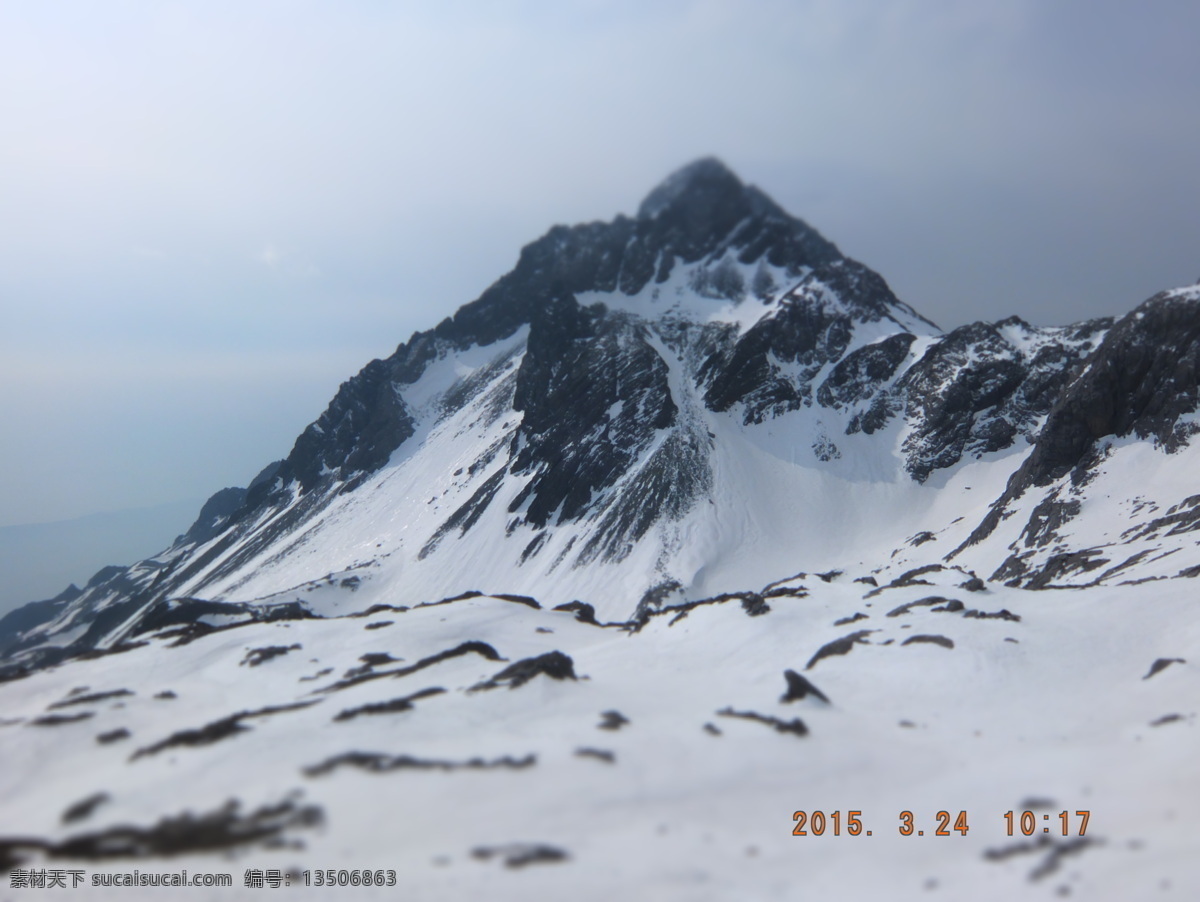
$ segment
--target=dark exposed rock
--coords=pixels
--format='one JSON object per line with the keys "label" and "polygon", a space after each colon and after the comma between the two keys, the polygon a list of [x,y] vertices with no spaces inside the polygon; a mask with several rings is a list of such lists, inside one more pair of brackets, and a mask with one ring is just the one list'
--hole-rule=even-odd
{"label": "dark exposed rock", "polygon": [[1187,660],[1180,658],[1158,658],[1152,664],[1148,672],[1142,679],[1145,680],[1154,676],[1174,663],[1185,664]]}
{"label": "dark exposed rock", "polygon": [[598,727],[600,729],[615,731],[619,729],[631,721],[618,711],[614,710],[609,710],[601,713],[602,720]]}
{"label": "dark exposed rock", "polygon": [[544,675],[559,681],[567,679],[576,680],[572,659],[567,655],[558,651],[551,651],[535,657],[520,660],[503,669],[491,678],[472,687],[471,692],[497,688],[501,685],[507,683],[510,689],[515,689],[538,675]]}
{"label": "dark exposed rock", "polygon": [[594,609],[592,605],[578,601],[574,601],[558,605],[552,609],[556,611],[571,612],[575,613],[575,619],[583,623],[595,625],[597,624],[595,617]]}
{"label": "dark exposed rock", "polygon": [[535,610],[541,610],[541,604],[535,599],[529,596],[513,594],[497,593],[491,593],[491,597],[523,605],[531,608]]}
{"label": "dark exposed rock", "polygon": [[1092,837],[1077,837],[1057,839],[1044,835],[1032,840],[1010,844],[1001,848],[984,850],[983,857],[989,861],[1002,861],[1017,855],[1044,853],[1041,860],[1028,876],[1031,881],[1036,881],[1057,871],[1063,858],[1069,855],[1076,854],[1097,843]]}
{"label": "dark exposed rock", "polygon": [[[961,601],[953,599],[942,605],[930,608],[930,612],[943,612],[956,613],[964,611],[965,607]],[[979,612],[968,612],[963,616],[968,616],[979,615]]]}
{"label": "dark exposed rock", "polygon": [[170,690],[164,690],[155,694],[154,698],[160,700],[171,700],[177,698],[176,693]]}
{"label": "dark exposed rock", "polygon": [[1158,718],[1155,720],[1150,722],[1150,726],[1155,727],[1183,720],[1183,716],[1177,713],[1171,713]]}
{"label": "dark exposed rock", "polygon": [[875,630],[860,630],[828,643],[821,647],[812,657],[807,664],[805,669],[810,670],[820,660],[827,657],[848,654],[855,645],[861,642],[865,642],[865,637]]}
{"label": "dark exposed rock", "polygon": [[935,343],[897,382],[894,392],[905,400],[912,431],[903,444],[908,469],[915,479],[923,482],[933,470],[954,464],[965,455],[977,456],[1009,447],[1019,435],[1032,429],[1039,417],[1045,415],[1111,321],[1095,320],[1062,330],[1042,332],[1038,350],[1031,357],[1008,337],[1014,332],[1032,335],[1032,327],[1015,317],[996,324],[974,323],[952,331]]}
{"label": "dark exposed rock", "polygon": [[1179,419],[1196,409],[1200,394],[1200,300],[1164,291],[1139,306],[1111,327],[1076,379],[1067,383],[1055,400],[1031,454],[1011,478],[1003,494],[963,546],[976,543],[991,535],[1010,503],[1031,487],[1046,485],[1072,472],[1077,483],[1097,460],[1097,441],[1106,437],[1132,435],[1153,440],[1168,452],[1179,449],[1194,431]]}
{"label": "dark exposed rock", "polygon": [[506,867],[515,869],[534,864],[562,863],[569,860],[569,854],[560,848],[540,843],[512,843],[503,846],[493,847],[477,847],[471,851],[472,857],[482,861],[487,861],[494,857],[502,858]]}
{"label": "dark exposed rock", "polygon": [[915,336],[906,332],[901,332],[857,349],[844,357],[834,366],[829,375],[817,390],[816,399],[822,406],[834,408],[858,404],[871,398],[891,377],[907,356]]}
{"label": "dark exposed rock", "polygon": [[29,721],[29,726],[55,726],[82,721],[90,718],[94,716],[94,712],[79,712],[79,713],[68,715],[44,715]]}
{"label": "dark exposed rock", "polygon": [[964,612],[964,617],[975,619],[997,619],[1014,622],[1021,622],[1021,617],[1005,609],[994,612],[986,612],[973,609]]}
{"label": "dark exposed rock", "polygon": [[49,706],[50,710],[60,709],[65,707],[82,704],[92,704],[112,698],[128,697],[135,693],[127,689],[109,691],[79,695],[73,695],[66,699],[53,703]]}
{"label": "dark exposed rock", "polygon": [[413,702],[420,699],[445,693],[446,689],[439,687],[430,687],[407,696],[382,702],[370,703],[341,711],[333,720],[340,722],[353,719],[361,715],[376,715],[394,713],[411,710],[414,706]]}
{"label": "dark exposed rock", "polygon": [[268,716],[302,709],[318,702],[315,700],[281,705],[269,706],[251,711],[242,711],[209,723],[200,728],[181,730],[158,742],[135,751],[130,757],[130,761],[146,756],[153,755],[169,748],[202,746],[211,744],[250,729],[242,724],[243,720]]}
{"label": "dark exposed rock", "polygon": [[353,678],[371,672],[377,667],[391,663],[400,663],[403,659],[397,659],[386,653],[365,653],[358,658],[362,663],[357,667],[349,669],[344,673],[344,678]]}
{"label": "dark exposed rock", "polygon": [[760,616],[770,612],[771,608],[764,600],[762,596],[755,593],[747,593],[741,598],[741,603],[744,610],[749,616]]}
{"label": "dark exposed rock", "polygon": [[804,676],[788,668],[784,673],[787,686],[786,692],[781,696],[780,701],[784,703],[801,700],[811,695],[828,704],[830,700]]}
{"label": "dark exposed rock", "polygon": [[[938,596],[929,596],[925,598],[900,605],[887,613],[886,617],[897,617],[908,613],[918,607],[926,607],[941,606],[945,610],[962,610],[962,603],[952,599]],[[953,604],[958,604],[958,608],[950,608]]]}
{"label": "dark exposed rock", "polygon": [[1098,569],[1111,562],[1107,558],[1099,557],[1099,549],[1085,549],[1080,551],[1059,553],[1051,556],[1040,570],[1031,575],[1024,587],[1030,589],[1039,589],[1049,587],[1052,582],[1074,573],[1085,573]]}
{"label": "dark exposed rock", "polygon": [[385,628],[389,626],[394,625],[394,621],[388,620],[383,621],[377,621],[364,625],[364,630],[375,630]]}
{"label": "dark exposed rock", "polygon": [[639,613],[629,625],[630,629],[635,632],[641,629],[655,616],[670,616],[669,626],[686,618],[691,611],[702,606],[723,604],[735,600],[739,601],[748,616],[758,616],[770,612],[770,606],[764,602],[765,597],[803,597],[808,593],[804,590],[781,587],[766,590],[763,594],[748,592],[725,593],[707,598],[654,608],[643,609],[639,606]]}
{"label": "dark exposed rock", "polygon": [[248,665],[254,667],[272,659],[286,654],[292,650],[297,650],[302,647],[298,642],[290,646],[267,646],[248,650],[244,659],[240,662],[240,666]]}
{"label": "dark exposed rock", "polygon": [[1035,507],[1020,537],[1026,547],[1044,547],[1057,541],[1059,528],[1078,514],[1081,508],[1081,502],[1075,499],[1064,501],[1057,500],[1057,492],[1046,498]]}
{"label": "dark exposed rock", "polygon": [[347,752],[330,758],[319,764],[305,768],[302,773],[309,778],[324,776],[342,767],[352,767],[374,773],[384,773],[397,770],[438,770],[442,771],[502,769],[522,769],[536,765],[536,756],[532,754],[519,758],[504,756],[490,761],[477,757],[462,761],[454,761],[438,759],[422,759],[407,755],[389,755],[377,753]]}
{"label": "dark exposed rock", "polygon": [[60,819],[63,824],[70,823],[88,818],[102,804],[110,800],[110,795],[105,792],[97,792],[69,806],[63,813]]}
{"label": "dark exposed rock", "polygon": [[96,735],[96,741],[100,744],[109,744],[129,738],[131,734],[129,730],[125,728],[119,728]]}
{"label": "dark exposed rock", "polygon": [[934,644],[949,649],[953,649],[954,645],[953,641],[946,637],[939,635],[934,635],[923,634],[911,636],[901,644],[906,646],[911,644],[922,643]]}
{"label": "dark exposed rock", "polygon": [[801,719],[797,718],[787,721],[771,716],[764,715],[751,711],[737,711],[729,706],[716,712],[720,716],[750,720],[772,726],[777,732],[803,736],[808,734],[808,728]]}
{"label": "dark exposed rock", "polygon": [[238,487],[220,489],[204,503],[195,521],[184,536],[184,541],[199,545],[215,537],[245,502],[247,489]]}
{"label": "dark exposed rock", "polygon": [[39,855],[47,858],[98,861],[127,858],[145,858],[224,850],[242,846],[281,842],[291,829],[316,827],[323,821],[323,810],[314,805],[300,806],[292,798],[278,804],[264,806],[244,815],[239,813],[239,803],[232,799],[219,809],[198,815],[189,812],[163,818],[151,827],[120,825],[92,833],[76,834],[57,842],[36,838],[0,837],[0,871],[7,870]]}
{"label": "dark exposed rock", "polygon": [[841,618],[834,622],[835,626],[847,625],[863,619],[868,619],[869,615],[861,612],[857,612],[853,615]]}
{"label": "dark exposed rock", "polygon": [[610,750],[601,749],[590,747],[580,747],[575,750],[574,754],[578,757],[590,757],[611,764],[616,762],[616,754]]}
{"label": "dark exposed rock", "polygon": [[864,597],[869,598],[879,595],[885,590],[917,585],[931,585],[930,581],[919,578],[927,574],[946,570],[942,564],[929,564],[907,571],[887,584],[869,591]]}
{"label": "dark exposed rock", "polygon": [[373,670],[343,679],[327,687],[323,687],[315,692],[326,693],[343,690],[371,680],[386,678],[398,678],[407,676],[446,660],[471,653],[478,654],[489,660],[498,661],[503,659],[488,643],[472,640],[460,644],[451,649],[428,656],[409,666],[392,670],[378,671]]}

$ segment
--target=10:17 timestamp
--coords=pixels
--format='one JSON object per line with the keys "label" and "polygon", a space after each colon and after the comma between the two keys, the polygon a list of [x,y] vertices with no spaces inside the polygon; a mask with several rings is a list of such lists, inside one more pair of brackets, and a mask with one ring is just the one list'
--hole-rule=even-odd
{"label": "10:17 timestamp", "polygon": [[[846,834],[854,836],[862,835],[871,836],[872,830],[864,828],[861,810],[838,811],[796,810],[793,816],[795,836],[820,836],[828,832],[840,836],[844,829]],[[948,811],[937,811],[934,817],[936,824],[929,824],[933,836],[948,836],[955,832],[962,836],[966,836],[970,828],[967,812],[963,809],[954,816]],[[1038,832],[1039,823],[1037,814],[1028,810],[1018,813],[1011,810],[1003,815],[1007,825],[1007,835],[1013,837],[1015,828],[1026,837]],[[1073,814],[1077,819],[1077,833],[1071,834],[1072,820],[1070,811],[1064,810],[1055,815],[1057,826],[1063,836],[1073,835],[1082,836],[1086,834],[1090,814],[1089,810],[1077,810]],[[912,811],[906,810],[899,813],[898,834],[905,836],[925,836],[924,825],[918,822]],[[1040,817],[1045,823],[1040,832],[1046,834],[1051,832],[1051,814],[1045,814]]]}

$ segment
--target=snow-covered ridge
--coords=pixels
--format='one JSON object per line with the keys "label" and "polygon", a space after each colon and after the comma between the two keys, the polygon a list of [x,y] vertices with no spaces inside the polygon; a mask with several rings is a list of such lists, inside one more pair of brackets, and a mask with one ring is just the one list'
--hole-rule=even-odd
{"label": "snow-covered ridge", "polygon": [[[580,600],[608,619],[623,620],[652,600],[701,598],[802,568],[864,566],[880,572],[967,552],[979,573],[1033,581],[1049,562],[1013,544],[1042,497],[1017,521],[1004,497],[1014,472],[1028,463],[1053,407],[1107,338],[1110,320],[1039,329],[1014,318],[941,332],[893,295],[883,280],[710,160],[671,179],[639,219],[553,230],[523,251],[516,269],[438,328],[418,335],[344,384],[329,408],[299,439],[288,458],[254,481],[240,507],[155,558],[107,578],[14,639],[36,659],[36,647],[105,647],[134,632],[160,601],[183,597],[261,608],[296,603],[321,616],[366,599],[401,605],[478,590],[533,594],[555,605]],[[990,518],[1012,520],[993,542],[978,540]],[[1164,495],[1153,502],[1164,509],[1183,500]]]}

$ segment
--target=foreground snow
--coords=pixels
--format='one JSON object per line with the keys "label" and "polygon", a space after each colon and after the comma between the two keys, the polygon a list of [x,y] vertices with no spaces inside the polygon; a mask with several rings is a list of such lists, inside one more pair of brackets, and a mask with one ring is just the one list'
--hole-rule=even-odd
{"label": "foreground snow", "polygon": [[[992,899],[1073,897],[1094,900],[1200,896],[1198,792],[1196,714],[1200,633],[1190,624],[1196,584],[1183,579],[1124,586],[1033,592],[989,584],[984,591],[965,590],[966,573],[950,568],[920,573],[878,592],[857,573],[798,576],[752,596],[652,616],[639,630],[599,626],[520,600],[484,596],[359,616],[246,625],[195,636],[165,634],[131,650],[60,666],[0,685],[2,834],[58,843],[122,825],[151,829],[164,818],[213,813],[235,798],[241,815],[291,800],[281,831],[221,852],[182,851],[174,857],[96,860],[45,857],[34,844],[3,846],[27,868],[82,868],[91,874],[188,870],[233,874],[233,890],[139,889],[138,898],[256,896],[242,884],[245,870],[392,869],[398,885],[338,890],[354,898],[485,899],[731,899]],[[511,664],[552,652],[569,656],[576,679],[542,674],[483,687]],[[792,836],[796,810],[841,813],[843,835]],[[828,698],[783,702],[788,669],[805,676]],[[967,812],[969,832],[935,836],[938,811]],[[848,653],[811,660],[826,643],[861,632]],[[65,810],[101,792],[108,795],[90,813],[63,824]],[[226,735],[187,733],[245,712]],[[312,898],[299,875],[272,897]],[[88,898],[126,898],[126,890],[89,887]],[[1035,813],[1037,835],[1020,836],[1020,814]],[[845,834],[851,809],[873,835]],[[925,835],[900,836],[902,810]],[[943,599],[888,617],[896,608],[934,596]],[[1077,839],[1081,809],[1091,812],[1084,841]],[[1006,836],[1007,811],[1014,811],[1018,836]],[[1069,837],[1061,836],[1060,811],[1069,811]],[[1182,659],[1149,676],[1157,659]],[[363,707],[403,698],[390,711]],[[129,737],[97,742],[123,728]]]}

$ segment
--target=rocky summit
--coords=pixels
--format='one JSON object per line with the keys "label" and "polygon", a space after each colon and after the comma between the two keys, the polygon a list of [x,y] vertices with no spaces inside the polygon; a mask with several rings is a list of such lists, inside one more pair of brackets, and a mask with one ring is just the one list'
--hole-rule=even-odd
{"label": "rocky summit", "polygon": [[[943,882],[965,898],[1010,898],[1015,885],[1125,899],[1153,877],[1127,849],[1153,835],[1163,872],[1193,882],[1154,806],[1171,796],[1150,772],[1134,788],[1105,781],[1108,768],[1140,762],[1135,740],[1160,764],[1191,750],[1197,633],[1187,600],[1199,574],[1200,285],[1163,291],[1124,316],[1042,328],[1013,317],[944,331],[895,296],[884,280],[711,157],[682,168],[649,193],[633,217],[548,230],[480,297],[350,378],[292,448],[243,487],[220,490],[169,549],[0,619],[0,729],[20,739],[18,758],[41,778],[0,782],[20,835],[0,837],[0,868],[74,857],[110,869],[115,859],[259,849],[264,861],[303,841],[340,867],[375,866],[390,853],[380,823],[418,813],[404,828],[408,889],[526,899],[526,883],[491,884],[487,868],[567,875],[528,885],[577,895],[619,860],[650,898],[794,898],[801,873],[830,893],[849,879],[865,893],[923,893]],[[793,838],[792,809],[846,811],[873,799],[881,840]],[[985,829],[950,840],[896,838],[895,817],[922,804],[925,819],[967,809]],[[928,851],[956,842],[970,854],[927,858],[936,874],[919,874],[903,843]],[[494,829],[454,821],[478,793],[488,794]],[[910,883],[845,874],[874,853]],[[1008,809],[1036,818],[1037,833],[1002,834]],[[1062,877],[1059,860],[1087,850],[1088,876]],[[1078,812],[1105,803],[1094,834],[1079,831]],[[1105,698],[1106,712],[1091,722],[1083,698]],[[396,796],[370,790],[372,780],[395,780]],[[749,896],[731,891],[748,872],[756,875]]]}

